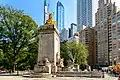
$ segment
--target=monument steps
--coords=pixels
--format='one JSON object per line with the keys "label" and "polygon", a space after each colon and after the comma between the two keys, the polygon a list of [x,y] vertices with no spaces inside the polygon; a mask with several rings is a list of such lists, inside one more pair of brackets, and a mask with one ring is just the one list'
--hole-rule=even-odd
{"label": "monument steps", "polygon": [[55,75],[58,77],[84,77],[97,78],[102,78],[103,76],[103,75],[100,71],[99,73],[97,72],[70,72],[64,71],[66,72],[63,71],[61,72],[57,72]]}
{"label": "monument steps", "polygon": [[29,75],[23,75],[23,77],[36,78],[51,78],[53,76],[51,74],[47,73],[33,73]]}

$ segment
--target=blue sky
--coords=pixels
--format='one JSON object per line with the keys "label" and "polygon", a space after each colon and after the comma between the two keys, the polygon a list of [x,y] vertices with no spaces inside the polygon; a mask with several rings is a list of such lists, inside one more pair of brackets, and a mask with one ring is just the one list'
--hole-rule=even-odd
{"label": "blue sky", "polygon": [[[15,8],[19,9],[24,10],[24,12],[33,18],[37,23],[39,25],[43,24],[43,11],[44,7],[43,9],[44,5],[44,0],[0,0],[0,4],[6,5],[7,4],[13,6]],[[75,10],[76,6],[75,7],[76,3],[75,0],[70,0],[72,2],[68,2],[69,0],[60,0],[63,4],[65,8],[65,26],[66,28],[69,27],[70,23],[74,22],[75,24],[76,22],[76,8]],[[56,4],[58,0],[48,0],[50,4],[50,11],[52,12],[56,12]],[[56,19],[56,17],[53,18]]]}
{"label": "blue sky", "polygon": [[[44,0],[0,0],[0,5],[3,4],[1,5],[5,5],[7,4],[13,6],[15,8],[22,10],[24,10],[24,13],[28,14],[30,16],[35,20],[38,25],[44,24],[43,23],[43,14]],[[60,1],[62,2],[65,8],[65,26],[66,28],[70,27],[71,22],[72,23],[76,23],[76,6],[77,8],[76,3],[77,0],[59,0]],[[48,0],[50,4],[50,11],[52,12],[56,12],[56,4],[58,0],[54,0]],[[97,6],[97,4],[98,0],[93,0],[93,26],[94,24],[94,15],[97,9],[98,4]],[[120,0],[112,0],[118,3],[116,4],[120,4]],[[56,19],[56,17],[53,18]],[[55,14],[54,16],[56,16]]]}

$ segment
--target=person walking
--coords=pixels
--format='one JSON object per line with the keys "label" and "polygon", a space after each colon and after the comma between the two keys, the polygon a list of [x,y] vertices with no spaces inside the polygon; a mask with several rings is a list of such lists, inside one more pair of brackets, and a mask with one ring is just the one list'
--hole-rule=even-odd
{"label": "person walking", "polygon": [[120,74],[119,72],[118,80],[120,80]]}

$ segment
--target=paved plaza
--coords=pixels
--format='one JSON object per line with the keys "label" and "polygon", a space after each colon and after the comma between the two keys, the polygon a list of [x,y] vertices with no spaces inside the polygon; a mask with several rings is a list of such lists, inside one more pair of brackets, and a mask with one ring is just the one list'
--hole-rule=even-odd
{"label": "paved plaza", "polygon": [[114,77],[110,77],[100,78],[88,78],[74,77],[61,77],[49,78],[50,79],[44,78],[26,78],[19,76],[0,76],[0,80],[118,80],[118,79]]}

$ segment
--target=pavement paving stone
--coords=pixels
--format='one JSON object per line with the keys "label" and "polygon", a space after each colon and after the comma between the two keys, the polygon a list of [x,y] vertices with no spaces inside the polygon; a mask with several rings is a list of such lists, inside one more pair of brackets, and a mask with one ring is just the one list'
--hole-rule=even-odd
{"label": "pavement paving stone", "polygon": [[44,78],[26,78],[19,76],[0,76],[0,80],[118,80],[118,79],[114,77],[112,77],[106,78],[108,77],[102,78],[85,78],[81,77],[83,78],[79,77],[61,77],[49,78],[50,79]]}

